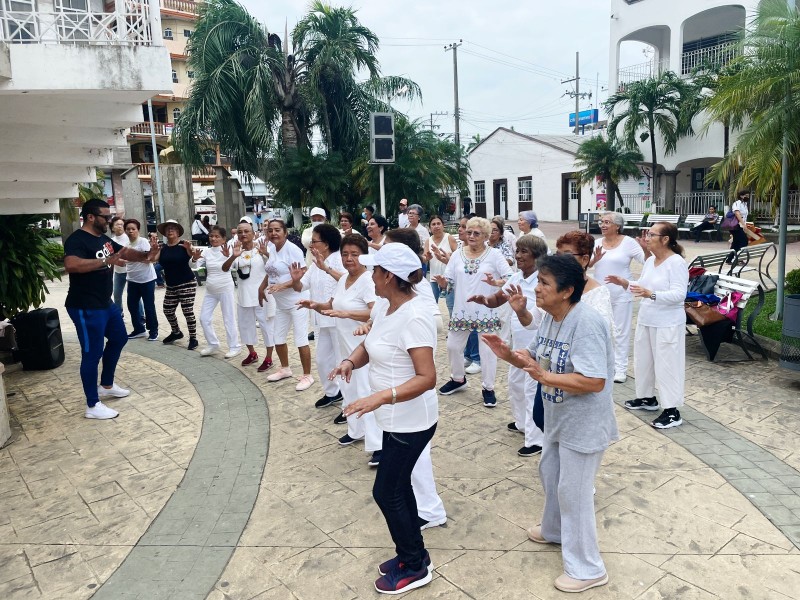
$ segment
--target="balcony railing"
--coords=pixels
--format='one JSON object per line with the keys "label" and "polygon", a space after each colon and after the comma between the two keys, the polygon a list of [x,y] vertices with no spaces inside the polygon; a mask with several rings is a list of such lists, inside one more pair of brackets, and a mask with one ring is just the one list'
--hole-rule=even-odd
{"label": "balcony railing", "polygon": [[128,0],[123,3],[124,10],[116,12],[93,12],[64,9],[56,11],[19,10],[19,4],[8,0],[0,0],[0,41],[10,43],[63,44],[92,45],[150,45],[152,41],[149,7],[147,3]]}
{"label": "balcony railing", "polygon": [[[214,179],[216,174],[215,168],[212,164],[198,168],[192,168],[192,177],[199,179]],[[140,163],[136,165],[137,167],[137,172],[139,177],[145,179],[150,179],[152,175],[152,171],[154,167],[154,163]]]}
{"label": "balcony railing", "polygon": [[730,62],[742,53],[742,44],[738,42],[731,42],[682,53],[681,60],[681,74],[684,76],[691,76],[696,70],[704,68],[722,67]]}
{"label": "balcony railing", "polygon": [[718,213],[722,214],[724,206],[726,204],[723,192],[719,191],[709,191],[705,192],[675,193],[675,211],[677,214],[688,215],[706,214],[710,206],[714,206]]}
{"label": "balcony railing", "polygon": [[[774,201],[773,197],[769,196],[762,198],[753,198],[750,202],[750,214],[755,218],[775,220],[779,212],[778,207],[780,202]],[[800,223],[800,191],[789,191],[788,202],[788,224],[796,224]],[[749,216],[748,220],[753,220]]]}
{"label": "balcony railing", "polygon": [[669,69],[669,58],[665,58],[658,60],[653,60],[623,68],[618,71],[618,91],[624,91],[627,85],[635,82],[657,77],[663,72]]}
{"label": "balcony railing", "polygon": [[193,14],[198,14],[198,6],[196,2],[189,0],[160,0],[160,5],[162,9]]}
{"label": "balcony railing", "polygon": [[[172,128],[175,126],[171,123],[164,123],[154,122],[154,132],[156,136],[168,136],[172,134]],[[133,135],[150,135],[150,122],[143,122],[132,125],[129,132]]]}

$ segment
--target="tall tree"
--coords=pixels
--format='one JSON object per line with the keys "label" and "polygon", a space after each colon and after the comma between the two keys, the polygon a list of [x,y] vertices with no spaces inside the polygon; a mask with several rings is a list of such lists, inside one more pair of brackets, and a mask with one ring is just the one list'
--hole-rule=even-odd
{"label": "tall tree", "polygon": [[580,169],[578,176],[581,184],[591,183],[598,177],[606,184],[608,204],[608,210],[614,210],[615,206],[614,198],[618,198],[621,207],[625,205],[618,186],[618,181],[634,177],[638,178],[642,174],[637,163],[645,159],[637,147],[628,149],[624,147],[617,141],[598,136],[588,139],[580,145],[576,154],[575,168]]}
{"label": "tall tree", "polygon": [[[174,133],[175,144],[187,163],[200,164],[203,147],[217,141],[239,170],[271,180],[266,168],[268,155],[276,150],[283,155],[285,169],[305,163],[288,158],[302,150],[312,151],[311,132],[316,128],[321,132],[323,155],[340,154],[346,161],[354,158],[367,127],[369,110],[386,107],[382,100],[395,95],[413,99],[419,96],[419,88],[414,82],[398,77],[381,77],[377,60],[378,39],[369,29],[360,24],[353,9],[333,7],[316,0],[291,33],[291,52],[288,40],[270,32],[234,0],[209,0],[203,7],[194,33],[188,45],[188,64],[195,74],[188,102]],[[301,198],[292,197],[296,220],[300,215]],[[360,72],[367,76],[365,81],[357,79]]]}
{"label": "tall tree", "polygon": [[794,185],[800,185],[800,15],[796,9],[789,11],[785,0],[763,0],[760,4],[752,27],[745,35],[746,52],[732,64],[732,71],[720,77],[715,93],[709,101],[708,111],[712,119],[728,122],[733,130],[740,131],[735,146],[727,156],[711,170],[711,175],[721,183],[730,179],[732,189],[752,187],[758,196],[777,195],[780,188],[783,135],[787,132],[790,182]]}
{"label": "tall tree", "polygon": [[[656,134],[659,133],[663,141],[665,156],[674,153],[679,139],[684,136],[693,135],[692,120],[696,104],[692,102],[694,87],[672,72],[666,71],[655,77],[627,84],[623,90],[611,96],[604,105],[607,113],[611,118],[608,126],[609,136],[612,140],[618,138],[629,148],[638,147],[638,142],[650,142],[651,166],[651,192],[655,201],[658,190],[658,169]],[[620,124],[622,128],[621,134],[619,130]]]}

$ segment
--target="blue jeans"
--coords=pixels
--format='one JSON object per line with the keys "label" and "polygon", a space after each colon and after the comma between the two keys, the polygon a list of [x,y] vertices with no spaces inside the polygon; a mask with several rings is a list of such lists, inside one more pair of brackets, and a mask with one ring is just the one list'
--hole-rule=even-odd
{"label": "blue jeans", "polygon": [[422,452],[435,433],[436,423],[430,428],[424,431],[404,433],[384,431],[381,459],[373,487],[373,497],[383,514],[400,560],[414,570],[421,570],[425,551],[424,542],[418,521],[418,513],[416,501],[411,483],[411,473]]}
{"label": "blue jeans", "polygon": [[155,292],[156,280],[144,283],[128,282],[128,287],[127,306],[133,325],[133,333],[139,333],[143,331],[142,322],[142,310],[144,310],[145,322],[147,329],[151,336],[157,336],[158,332],[158,325],[157,314],[155,304]]}
{"label": "blue jeans", "polygon": [[89,309],[67,308],[67,312],[75,325],[82,353],[81,357],[80,374],[88,406],[93,407],[98,401],[98,366],[101,359],[103,363],[100,385],[113,386],[116,367],[122,350],[127,341],[127,334],[122,317],[122,311],[117,305],[111,304],[107,309]]}
{"label": "blue jeans", "polygon": [[442,290],[436,281],[432,280],[431,279],[430,284],[433,294],[435,300],[438,304],[439,298],[440,300],[441,295],[446,294],[446,290]]}
{"label": "blue jeans", "polygon": [[154,267],[156,274],[157,279],[156,280],[156,286],[164,286],[163,271],[163,267],[158,263],[154,263]]}
{"label": "blue jeans", "polygon": [[472,361],[472,362],[480,364],[479,344],[478,333],[473,329],[470,333],[464,352],[464,357]]}
{"label": "blue jeans", "polygon": [[115,272],[113,276],[113,303],[122,310],[123,308],[123,302],[122,298],[127,279],[127,273],[119,273]]}

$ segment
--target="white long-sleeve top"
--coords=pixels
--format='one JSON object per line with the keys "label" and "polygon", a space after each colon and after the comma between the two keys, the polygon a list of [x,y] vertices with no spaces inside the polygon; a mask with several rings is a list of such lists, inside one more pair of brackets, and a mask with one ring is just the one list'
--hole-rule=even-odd
{"label": "white long-sleeve top", "polygon": [[686,320],[684,304],[688,286],[688,268],[684,259],[679,254],[674,254],[666,258],[661,264],[656,265],[654,256],[649,257],[645,262],[640,278],[636,283],[656,294],[656,301],[646,298],[641,300],[638,316],[638,324],[651,327],[671,327],[684,324]]}

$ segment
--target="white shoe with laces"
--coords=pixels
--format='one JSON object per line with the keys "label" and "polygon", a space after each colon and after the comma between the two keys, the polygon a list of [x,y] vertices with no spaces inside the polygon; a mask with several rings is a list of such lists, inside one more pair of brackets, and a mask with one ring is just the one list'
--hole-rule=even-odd
{"label": "white shoe with laces", "polygon": [[219,348],[219,346],[217,346],[211,345],[204,348],[200,351],[200,355],[203,356],[209,356],[215,353]]}
{"label": "white shoe with laces", "polygon": [[241,354],[242,350],[241,346],[237,347],[231,348],[229,350],[224,356],[226,359],[230,359],[235,357]]}
{"label": "white shoe with laces", "polygon": [[107,397],[122,398],[126,397],[130,395],[130,390],[122,388],[115,383],[114,383],[111,388],[106,388],[102,386],[98,386],[98,393],[99,397]]}
{"label": "white shoe with laces", "polygon": [[304,375],[300,377],[298,384],[296,386],[296,391],[304,391],[311,387],[314,382],[313,376],[304,374]]}
{"label": "white shoe with laces", "polygon": [[85,418],[103,420],[116,418],[119,413],[103,404],[103,403],[99,401],[92,407],[86,407]]}
{"label": "white shoe with laces", "polygon": [[468,374],[476,374],[481,373],[481,367],[480,363],[476,362],[472,362],[470,365],[465,368],[465,373]]}

